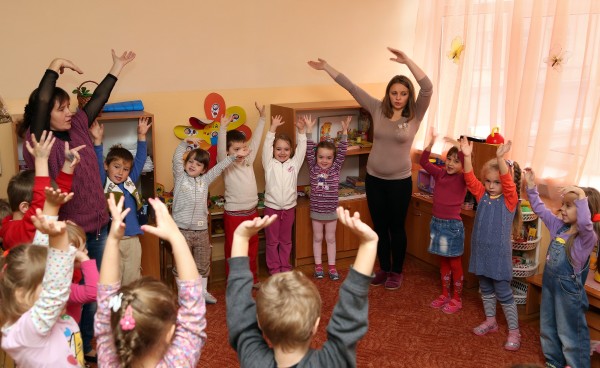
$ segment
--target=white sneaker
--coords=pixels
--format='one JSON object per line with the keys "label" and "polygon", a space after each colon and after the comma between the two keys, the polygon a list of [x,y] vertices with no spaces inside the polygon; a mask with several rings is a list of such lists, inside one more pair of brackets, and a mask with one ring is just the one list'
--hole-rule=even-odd
{"label": "white sneaker", "polygon": [[215,304],[217,303],[217,299],[211,294],[207,291],[206,290],[203,294],[205,300],[205,304]]}

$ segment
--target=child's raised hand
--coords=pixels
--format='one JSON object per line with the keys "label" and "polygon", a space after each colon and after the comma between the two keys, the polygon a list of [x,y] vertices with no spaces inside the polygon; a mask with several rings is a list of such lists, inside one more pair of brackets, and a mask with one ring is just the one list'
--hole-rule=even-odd
{"label": "child's raised hand", "polygon": [[296,127],[298,131],[298,133],[305,133],[306,128],[306,124],[303,118],[301,116],[295,124]]}
{"label": "child's raised hand", "polygon": [[71,148],[70,149],[68,141],[65,141],[65,148],[64,153],[65,159],[65,163],[63,167],[64,172],[66,167],[71,174],[75,166],[79,163],[81,159],[79,151],[85,147],[85,145],[81,145],[77,147]]}
{"label": "child's raised hand", "polygon": [[264,118],[265,116],[265,105],[259,106],[258,102],[255,102],[255,106],[258,111],[261,118]]}
{"label": "child's raised hand", "polygon": [[227,128],[230,123],[232,120],[232,115],[222,115],[220,121],[221,126],[225,128]]}
{"label": "child's raised hand", "polygon": [[123,237],[125,229],[125,218],[129,212],[130,208],[123,210],[124,200],[124,195],[120,196],[118,203],[115,202],[114,194],[110,193],[108,201],[108,206],[112,217],[111,228],[110,226],[109,237],[116,239],[120,239]]}
{"label": "child's raised hand", "polygon": [[[147,132],[152,125],[152,122],[150,122],[150,117],[140,117],[138,121],[138,125],[137,130],[138,140],[145,140]],[[144,139],[139,139],[142,138]]]}
{"label": "child's raised hand", "polygon": [[58,207],[62,206],[73,198],[74,194],[73,192],[69,193],[64,193],[59,189],[55,189],[51,187],[45,187],[44,192],[45,190],[45,202],[53,206]]}
{"label": "child's raised hand", "polygon": [[460,149],[463,153],[465,157],[470,157],[472,153],[473,147],[473,143],[468,140],[466,136],[462,136],[460,139]]}
{"label": "child's raised hand", "polygon": [[148,201],[155,211],[156,221],[156,226],[144,225],[142,226],[142,230],[163,239],[170,241],[176,235],[182,236],[177,226],[164,203],[158,199],[154,198],[149,198]]}
{"label": "child's raised hand", "polygon": [[352,116],[348,116],[341,122],[342,128],[342,134],[346,134],[348,133],[348,129],[351,121],[352,120]]}
{"label": "child's raised hand", "polygon": [[504,157],[504,155],[510,151],[512,145],[512,141],[508,139],[507,143],[499,145],[496,152],[496,156],[500,159]]}
{"label": "child's raised hand", "polygon": [[274,133],[275,133],[277,128],[285,123],[286,122],[282,121],[282,116],[280,115],[276,115],[278,116],[272,116],[272,119],[270,131]]}
{"label": "child's raised hand", "polygon": [[317,61],[309,61],[307,62],[309,66],[316,70],[324,70],[324,69],[327,64],[326,60],[319,58],[318,57]]}
{"label": "child's raised hand", "polygon": [[528,167],[523,170],[525,179],[528,187],[530,188],[534,188],[535,186],[535,174],[533,170],[530,168]]}
{"label": "child's raised hand", "polygon": [[429,141],[426,147],[427,147],[429,151],[430,151],[434,144],[437,138],[437,134],[433,126],[428,129],[428,133]]}
{"label": "child's raised hand", "polygon": [[361,244],[369,242],[378,242],[378,237],[374,230],[365,223],[361,221],[359,212],[355,212],[353,216],[350,215],[349,211],[340,206],[337,208],[337,212],[338,218],[342,224],[349,228],[359,239]]}
{"label": "child's raised hand", "polygon": [[446,136],[444,138],[444,142],[456,147],[460,150],[461,149],[459,141],[453,138]]}
{"label": "child's raised hand", "polygon": [[577,195],[578,199],[582,199],[586,198],[586,195],[582,188],[575,186],[567,186],[560,189],[560,193],[564,196],[568,193],[573,193]]}
{"label": "child's raised hand", "polygon": [[[64,221],[60,221],[49,219],[43,214],[41,209],[37,208],[36,214],[31,216],[31,219],[36,229],[50,237],[55,237],[64,234],[66,230],[66,224]],[[52,245],[52,242],[49,244]]]}
{"label": "child's raised hand", "polygon": [[49,156],[56,139],[53,135],[52,131],[46,131],[44,130],[40,138],[40,141],[38,142],[34,134],[31,134],[31,145],[29,141],[26,141],[26,147],[29,153],[36,158],[47,159]]}
{"label": "child's raised hand", "polygon": [[267,227],[277,219],[277,215],[269,215],[262,217],[257,217],[251,220],[247,220],[241,223],[234,232],[234,236],[238,236],[248,239],[258,233],[263,228]]}
{"label": "child's raised hand", "polygon": [[311,115],[304,115],[300,118],[304,120],[307,132],[312,132],[312,130],[316,123],[316,119],[313,120]]}
{"label": "child's raised hand", "polygon": [[104,125],[98,122],[98,120],[94,120],[92,124],[89,129],[89,132],[92,138],[94,145],[98,146],[102,144],[103,137],[104,131]]}

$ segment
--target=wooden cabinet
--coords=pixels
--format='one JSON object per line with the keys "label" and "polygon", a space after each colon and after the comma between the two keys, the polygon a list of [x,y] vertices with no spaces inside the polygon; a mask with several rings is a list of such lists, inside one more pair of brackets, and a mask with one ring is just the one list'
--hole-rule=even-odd
{"label": "wooden cabinet", "polygon": [[[432,218],[432,212],[433,202],[431,197],[415,192],[411,199],[405,225],[407,234],[407,252],[422,261],[439,268],[439,256],[429,253],[428,249],[430,241],[430,222]],[[461,210],[461,216],[463,220],[465,234],[464,251],[461,259],[463,268],[465,287],[469,288],[478,286],[478,281],[475,275],[468,272],[468,268],[470,256],[471,241],[475,212],[471,210]]]}
{"label": "wooden cabinet", "polygon": [[[294,244],[292,254],[292,265],[295,267],[314,263],[313,250],[313,240],[312,221],[310,217],[310,208],[308,199],[299,197],[296,209],[296,217],[294,233]],[[357,237],[348,229],[338,221],[336,232],[336,259],[341,259],[355,256],[359,245]],[[370,226],[373,226],[367,203],[366,198],[358,198],[360,199],[341,200],[339,204],[352,213],[359,212],[363,221]],[[327,261],[327,248],[325,239],[323,239],[322,252],[323,262]]]}

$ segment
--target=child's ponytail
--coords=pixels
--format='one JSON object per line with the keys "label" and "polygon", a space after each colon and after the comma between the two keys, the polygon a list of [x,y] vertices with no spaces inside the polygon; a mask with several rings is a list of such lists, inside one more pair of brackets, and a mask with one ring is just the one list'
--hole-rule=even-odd
{"label": "child's ponytail", "polygon": [[[133,366],[137,358],[147,355],[150,351],[162,347],[159,343],[176,323],[178,306],[172,290],[163,283],[151,278],[141,278],[121,288],[118,295],[112,297],[120,300],[120,307],[112,310],[111,317],[111,324],[114,344],[122,366],[127,367]],[[110,302],[112,307],[115,302]]]}
{"label": "child's ponytail", "polygon": [[[512,173],[513,180],[515,184],[517,193],[517,198],[520,199],[521,197],[521,187],[522,171],[519,165],[516,161],[512,161],[512,165],[508,166],[512,169]],[[520,203],[518,203],[516,208],[515,215],[512,226],[512,234],[514,235],[520,233],[522,225],[522,213]]]}

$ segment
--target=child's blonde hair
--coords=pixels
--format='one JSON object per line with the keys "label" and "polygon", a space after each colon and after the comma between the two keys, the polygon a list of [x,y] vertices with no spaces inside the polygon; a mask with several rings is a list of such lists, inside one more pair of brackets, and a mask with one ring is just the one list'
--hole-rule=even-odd
{"label": "child's blonde hair", "polygon": [[[513,178],[516,188],[517,196],[520,200],[521,196],[521,180],[522,172],[519,165],[515,160],[506,164],[509,168],[509,172]],[[512,228],[512,234],[519,234],[521,230],[522,222],[522,213],[520,203],[518,203],[516,207],[515,215],[513,219]],[[481,176],[483,180],[489,170],[500,171],[500,170],[497,158],[493,158],[485,163],[482,168],[482,174]]]}
{"label": "child's blonde hair", "polygon": [[310,341],[315,324],[321,313],[321,298],[315,285],[302,272],[294,271],[279,273],[272,276],[261,285],[256,297],[257,313],[257,319],[261,329],[274,346],[280,346],[283,350],[292,349],[304,345]]}
{"label": "child's blonde hair", "polygon": [[71,220],[66,220],[66,229],[68,236],[69,243],[73,245],[74,247],[79,248],[83,245],[81,242],[85,244],[87,239],[86,234],[82,227],[81,227]]}
{"label": "child's blonde hair", "polygon": [[[594,188],[588,187],[581,187],[587,197],[588,207],[590,211],[592,217],[596,214],[600,213],[600,192]],[[573,260],[571,256],[571,249],[573,245],[575,240],[579,234],[579,230],[568,238],[565,245],[565,250],[571,264],[573,264]],[[594,231],[597,235],[597,239],[600,240],[600,222],[594,222],[592,223]]]}
{"label": "child's blonde hair", "polygon": [[23,304],[17,297],[17,290],[21,296],[27,296],[35,292],[38,287],[42,282],[44,276],[48,251],[47,247],[24,244],[11,249],[6,256],[2,258],[1,262],[0,285],[0,315],[0,326],[16,322],[32,306]]}
{"label": "child's blonde hair", "polygon": [[[111,323],[113,340],[122,366],[130,368],[137,358],[146,355],[153,350],[165,348],[161,344],[170,328],[176,324],[178,305],[172,290],[163,283],[148,277],[144,277],[122,287],[118,293],[123,293],[121,307],[115,312],[111,310]],[[130,330],[122,330],[120,322],[124,315],[128,306],[131,306],[135,327]]]}

